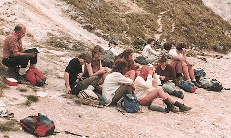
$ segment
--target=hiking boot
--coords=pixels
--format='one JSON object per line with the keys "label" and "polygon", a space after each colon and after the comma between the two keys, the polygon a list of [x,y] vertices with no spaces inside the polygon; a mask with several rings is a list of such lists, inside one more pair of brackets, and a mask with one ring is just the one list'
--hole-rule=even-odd
{"label": "hiking boot", "polygon": [[175,113],[179,111],[174,107],[174,105],[167,99],[169,98],[163,100],[163,102],[167,105],[167,109],[166,107],[165,109],[168,114],[169,112],[170,111]]}
{"label": "hiking boot", "polygon": [[195,86],[199,88],[202,88],[202,86],[195,81],[192,81],[192,84],[193,82]]}
{"label": "hiking boot", "polygon": [[17,80],[19,84],[28,84],[29,83],[28,80],[27,80],[25,75],[18,75],[17,78]]}
{"label": "hiking boot", "polygon": [[193,109],[191,107],[185,106],[185,105],[180,103],[180,102],[177,101],[173,104],[178,107],[180,108],[178,109],[182,112],[187,111]]}

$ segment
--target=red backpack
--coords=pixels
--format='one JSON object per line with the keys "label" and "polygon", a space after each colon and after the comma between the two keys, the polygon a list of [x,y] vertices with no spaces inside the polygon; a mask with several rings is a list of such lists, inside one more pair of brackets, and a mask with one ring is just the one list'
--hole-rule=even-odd
{"label": "red backpack", "polygon": [[23,130],[27,132],[36,136],[46,136],[54,134],[54,131],[55,127],[54,122],[47,117],[48,116],[43,115],[40,113],[38,113],[38,116],[29,116],[25,118],[20,120],[20,125],[22,126]]}
{"label": "red backpack", "polygon": [[38,86],[43,86],[45,83],[46,79],[42,73],[36,68],[34,67],[30,67],[26,72],[26,79],[29,80],[31,84]]}

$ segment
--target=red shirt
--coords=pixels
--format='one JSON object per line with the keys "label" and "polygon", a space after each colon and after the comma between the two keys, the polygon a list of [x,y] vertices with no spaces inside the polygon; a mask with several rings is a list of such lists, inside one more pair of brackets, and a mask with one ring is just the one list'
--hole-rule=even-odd
{"label": "red shirt", "polygon": [[161,76],[165,76],[165,78],[164,82],[168,81],[169,80],[175,80],[176,72],[175,74],[175,69],[169,64],[168,63],[163,71],[162,69],[159,64],[156,69],[156,73]]}
{"label": "red shirt", "polygon": [[6,58],[11,56],[12,58],[14,55],[14,53],[19,52],[23,52],[22,42],[21,39],[17,40],[18,39],[15,33],[13,32],[5,38],[3,50],[3,58]]}

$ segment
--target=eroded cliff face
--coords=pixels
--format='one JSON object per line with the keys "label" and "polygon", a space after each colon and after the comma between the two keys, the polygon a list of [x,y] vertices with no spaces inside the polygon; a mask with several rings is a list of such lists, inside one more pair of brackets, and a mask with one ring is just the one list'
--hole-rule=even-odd
{"label": "eroded cliff face", "polygon": [[203,0],[204,4],[209,7],[216,13],[222,17],[224,19],[230,22],[231,24],[231,0]]}

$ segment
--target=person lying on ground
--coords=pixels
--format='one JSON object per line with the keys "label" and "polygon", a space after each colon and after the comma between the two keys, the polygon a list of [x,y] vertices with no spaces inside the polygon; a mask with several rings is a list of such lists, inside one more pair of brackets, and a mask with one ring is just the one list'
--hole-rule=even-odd
{"label": "person lying on ground", "polygon": [[[158,81],[154,71],[154,68],[149,66],[150,65],[145,65],[140,68],[140,73],[136,78],[134,82],[135,86],[135,92],[134,92],[137,97],[138,101],[139,101],[140,105],[148,106],[152,109],[154,110],[159,109],[156,111],[162,111],[168,112],[170,111],[175,112],[179,111],[175,108],[175,106],[180,108],[178,109],[181,111],[187,111],[191,109],[191,107],[188,107],[175,100],[167,93],[165,93],[163,89],[159,86],[158,85]],[[167,108],[160,110],[161,106],[163,107],[167,106]],[[162,105],[158,108],[159,107],[155,107],[159,105]]]}
{"label": "person lying on ground", "polygon": [[82,53],[77,57],[72,59],[68,64],[65,70],[64,77],[66,89],[66,93],[70,93],[76,95],[78,95],[79,91],[86,89],[90,86],[93,87],[92,90],[98,85],[99,80],[98,76],[94,76],[87,78],[83,80],[79,79],[82,77],[82,66],[85,62],[90,63],[92,58],[90,53],[86,52],[87,53]]}
{"label": "person lying on ground", "polygon": [[24,51],[22,43],[22,39],[25,35],[26,31],[26,27],[22,24],[17,24],[19,25],[15,26],[14,31],[5,38],[3,49],[3,55],[2,64],[8,67],[8,69],[7,71],[10,76],[11,74],[11,77],[16,78],[19,82],[24,81],[26,81],[25,72],[26,72],[26,68],[30,60],[30,66],[35,66],[35,65],[37,62],[37,53],[36,51],[32,52],[28,52]]}
{"label": "person lying on ground", "polygon": [[194,64],[190,63],[187,59],[186,54],[186,48],[185,50],[186,44],[184,43],[179,43],[175,49],[170,48],[173,46],[169,46],[167,50],[169,50],[169,54],[171,55],[173,60],[172,60],[171,64],[175,70],[176,72],[176,77],[181,77],[181,76],[183,72],[183,76],[186,81],[190,82],[190,81],[194,83],[196,87],[201,87],[196,81],[194,74],[194,72],[193,68]]}
{"label": "person lying on ground", "polygon": [[183,92],[176,89],[175,82],[174,84],[176,76],[175,69],[169,64],[168,63],[167,55],[164,54],[160,56],[158,62],[156,69],[156,72],[159,76],[160,74],[159,78],[161,81],[162,87],[164,90],[166,92],[171,95],[175,96],[182,99],[184,98]]}
{"label": "person lying on ground", "polygon": [[126,60],[128,64],[129,65],[125,68],[123,76],[124,75],[127,77],[132,78],[130,79],[134,80],[136,76],[137,70],[135,66],[135,64],[133,58],[133,53],[134,53],[132,49],[127,49],[125,50],[120,54],[118,56],[115,60],[115,61],[114,65],[118,60],[122,59]]}
{"label": "person lying on ground", "polygon": [[97,76],[100,78],[99,85],[102,85],[105,78],[109,71],[109,68],[105,67],[102,67],[101,61],[100,58],[101,55],[104,50],[101,46],[97,45],[93,48],[92,53],[92,58],[90,63],[86,63],[84,67],[87,67],[84,70],[84,76],[88,77]]}
{"label": "person lying on ground", "polygon": [[110,106],[116,105],[118,101],[122,98],[124,94],[129,93],[133,93],[131,92],[135,89],[134,85],[133,80],[129,78],[124,76],[123,74],[128,65],[126,61],[122,59],[118,59],[114,66],[113,65],[112,73],[108,74],[106,77],[102,86],[102,95],[107,105],[112,105]]}
{"label": "person lying on ground", "polygon": [[149,38],[147,41],[147,44],[144,48],[142,52],[142,54],[146,59],[147,62],[151,64],[154,62],[155,62],[155,61],[160,53],[152,49],[152,48],[154,45],[154,39],[153,38]]}

